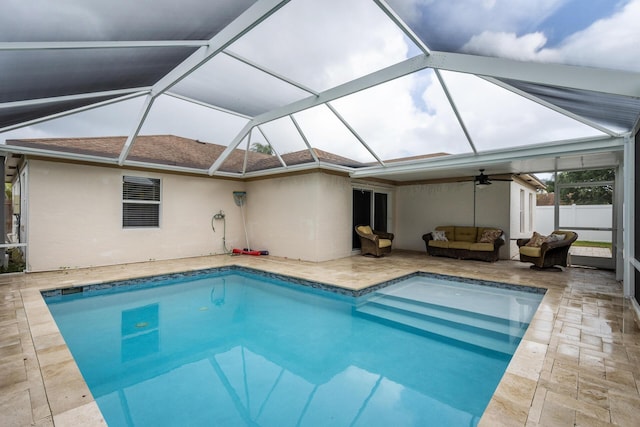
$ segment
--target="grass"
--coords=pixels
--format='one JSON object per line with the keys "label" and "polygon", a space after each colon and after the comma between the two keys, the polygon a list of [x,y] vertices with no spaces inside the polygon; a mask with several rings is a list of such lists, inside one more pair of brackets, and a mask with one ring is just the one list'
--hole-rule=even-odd
{"label": "grass", "polygon": [[571,245],[575,246],[584,247],[589,247],[606,248],[611,249],[612,247],[612,243],[610,242],[584,241],[586,240],[578,240]]}

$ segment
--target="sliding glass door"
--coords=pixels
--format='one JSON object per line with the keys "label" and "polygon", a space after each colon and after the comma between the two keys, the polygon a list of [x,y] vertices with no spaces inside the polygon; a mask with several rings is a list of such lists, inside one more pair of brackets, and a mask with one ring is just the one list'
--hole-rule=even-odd
{"label": "sliding glass door", "polygon": [[360,225],[370,225],[373,229],[381,231],[387,231],[388,225],[388,204],[389,202],[387,193],[381,193],[370,190],[360,189],[353,189],[353,201],[352,246],[355,250],[360,248],[360,241],[358,236],[355,232],[355,226]]}

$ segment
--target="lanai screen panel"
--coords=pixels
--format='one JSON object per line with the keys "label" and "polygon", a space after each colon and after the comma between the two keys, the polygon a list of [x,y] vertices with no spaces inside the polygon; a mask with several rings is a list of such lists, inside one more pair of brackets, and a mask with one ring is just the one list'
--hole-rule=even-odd
{"label": "lanai screen panel", "polygon": [[195,49],[182,47],[164,48],[83,49],[67,50],[45,50],[11,51],[0,52],[0,103],[27,99],[45,98],[103,91],[151,86],[192,53]]}
{"label": "lanai screen panel", "polygon": [[[113,136],[126,137],[136,124],[137,115],[143,105],[144,97],[140,96],[134,98],[66,115],[50,120],[37,123],[27,127],[6,132],[1,134],[2,139],[44,138],[43,137],[56,139],[98,137],[109,137]],[[120,153],[120,149],[109,152],[108,157],[117,158]],[[104,155],[104,150],[98,153],[97,155]],[[65,148],[63,143],[61,149]],[[90,144],[81,142],[80,144]]]}
{"label": "lanai screen panel", "polygon": [[48,116],[62,112],[69,111],[89,105],[116,98],[118,96],[108,96],[106,97],[94,97],[83,99],[55,102],[49,102],[36,105],[26,105],[18,107],[6,108],[7,109],[0,108],[0,129],[13,125],[28,122],[46,116]]}
{"label": "lanai screen panel", "polygon": [[472,148],[433,70],[426,69],[421,71],[353,94],[336,100],[332,104],[336,109],[353,127],[382,160],[388,160],[407,157],[431,155],[437,153],[457,154],[472,152]]}
{"label": "lanai screen panel", "polygon": [[249,116],[255,116],[275,108],[309,96],[311,94],[231,57],[223,53],[213,58],[170,90],[177,94],[192,98],[214,106],[220,107]]}
{"label": "lanai screen panel", "polygon": [[106,1],[64,0],[47,1],[35,0],[11,0],[2,2],[2,13],[0,17],[0,40],[7,42],[96,41],[185,40],[208,40],[254,3],[256,0],[159,0],[147,1],[113,0]]}
{"label": "lanai screen panel", "polygon": [[200,141],[204,143],[211,143],[226,146],[241,130],[249,119],[234,115],[167,95],[162,95],[156,99],[140,131],[140,135],[173,135]]}
{"label": "lanai screen panel", "polygon": [[[18,101],[44,99],[63,96],[83,95],[89,93],[151,86],[173,69],[197,49],[192,46],[172,46],[152,47],[144,46],[156,41],[186,41],[210,39],[255,2],[250,0],[216,1],[189,0],[178,2],[170,0],[158,0],[151,3],[125,0],[117,0],[106,2],[78,0],[61,0],[53,2],[23,0],[3,2],[0,17],[0,40],[6,44],[0,50],[0,104]],[[40,104],[5,106],[0,114],[0,128],[17,123],[18,118],[35,119],[57,113],[65,109],[89,105],[86,100],[66,100],[62,102],[45,102]],[[103,100],[102,94],[95,101]],[[77,43],[83,43],[80,50]]]}
{"label": "lanai screen panel", "polygon": [[404,35],[401,30],[390,21],[372,0],[293,0],[231,46],[231,50],[315,91],[319,92],[399,62],[417,53],[417,49]]}
{"label": "lanai screen panel", "polygon": [[372,164],[377,163],[376,159],[366,147],[358,138],[348,127],[326,105],[321,105],[310,109],[299,112],[294,115],[303,130],[311,145],[316,148],[353,160],[350,164],[355,165],[359,162]]}
{"label": "lanai screen panel", "polygon": [[577,121],[474,75],[454,72],[441,71],[444,80],[463,118],[478,151],[485,151],[493,149],[501,149],[581,137],[604,136],[601,132]]}
{"label": "lanai screen panel", "polygon": [[574,113],[592,120],[599,124],[609,127],[617,131],[628,131],[633,128],[640,113],[640,99],[595,92],[541,85],[504,79],[510,85]]}

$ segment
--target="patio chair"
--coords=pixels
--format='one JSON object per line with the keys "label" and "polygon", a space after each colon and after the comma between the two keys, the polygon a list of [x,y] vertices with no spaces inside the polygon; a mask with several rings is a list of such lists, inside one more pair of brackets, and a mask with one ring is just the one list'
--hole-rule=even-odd
{"label": "patio chair", "polygon": [[391,252],[394,234],[380,231],[373,230],[369,225],[359,225],[354,228],[360,239],[361,245],[361,254],[364,255],[370,254],[379,257]]}
{"label": "patio chair", "polygon": [[567,263],[568,255],[571,244],[577,240],[578,236],[575,232],[560,230],[555,230],[551,235],[546,237],[534,232],[533,238],[521,239],[517,239],[517,244],[519,248],[520,258],[521,262],[533,263],[531,269],[555,271],[563,271],[558,266],[566,267]]}

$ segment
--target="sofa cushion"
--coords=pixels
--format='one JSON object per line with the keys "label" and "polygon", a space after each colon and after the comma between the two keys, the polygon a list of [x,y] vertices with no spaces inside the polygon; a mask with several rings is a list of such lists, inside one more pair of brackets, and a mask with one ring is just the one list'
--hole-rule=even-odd
{"label": "sofa cushion", "polygon": [[434,230],[438,230],[445,231],[445,235],[448,241],[454,240],[454,233],[455,227],[453,226],[439,226]]}
{"label": "sofa cushion", "polygon": [[445,240],[441,241],[437,240],[431,240],[429,241],[428,242],[428,246],[442,248],[448,248],[450,242]]}
{"label": "sofa cushion", "polygon": [[454,236],[455,236],[453,240],[457,241],[475,243],[477,236],[477,227],[455,227]]}
{"label": "sofa cushion", "polygon": [[469,250],[472,244],[472,242],[464,241],[451,241],[450,240],[448,248],[453,249],[462,249]]}
{"label": "sofa cushion", "polygon": [[389,239],[380,238],[378,241],[378,247],[380,248],[384,248],[389,247],[392,245],[392,241]]}
{"label": "sofa cushion", "polygon": [[519,248],[520,255],[521,254],[532,257],[539,257],[541,254],[541,247],[525,246],[523,246]]}
{"label": "sofa cushion", "polygon": [[482,234],[478,240],[479,243],[489,243],[491,244],[501,236],[502,232],[501,230],[495,229],[485,229]]}
{"label": "sofa cushion", "polygon": [[373,232],[370,226],[368,225],[364,225],[366,226],[359,226],[357,227],[360,232],[364,234],[373,234]]}
{"label": "sofa cushion", "polygon": [[472,243],[470,246],[470,250],[473,251],[483,251],[490,252],[494,250],[494,246],[493,243]]}
{"label": "sofa cushion", "polygon": [[446,236],[446,234],[444,230],[436,230],[431,233],[433,238],[433,240],[440,241],[444,241],[448,240]]}

